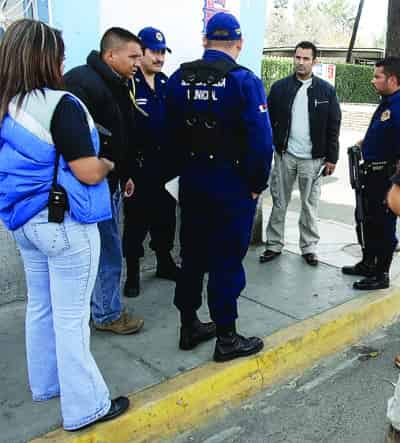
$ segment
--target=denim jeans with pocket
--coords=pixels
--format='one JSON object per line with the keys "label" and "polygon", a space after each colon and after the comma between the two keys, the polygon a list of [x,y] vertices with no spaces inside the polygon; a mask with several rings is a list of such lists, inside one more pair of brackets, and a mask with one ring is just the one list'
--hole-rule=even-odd
{"label": "denim jeans with pocket", "polygon": [[102,324],[109,323],[120,318],[122,310],[121,292],[120,288],[122,268],[122,247],[119,226],[119,217],[121,205],[121,192],[118,188],[111,197],[112,219],[98,223],[98,227],[101,241],[101,246],[99,268],[92,297],[92,306],[91,311],[94,322],[98,324]]}
{"label": "denim jeans with pocket", "polygon": [[48,223],[48,210],[46,208],[13,233],[23,257],[28,290],[28,298],[26,318],[26,340],[28,371],[30,387],[35,401],[43,401],[60,395],[64,428],[68,430],[76,429],[88,424],[105,415],[110,407],[109,391],[90,351],[90,332],[89,325],[91,296],[98,268],[100,244],[98,229],[96,224],[80,224],[66,215],[63,223]]}

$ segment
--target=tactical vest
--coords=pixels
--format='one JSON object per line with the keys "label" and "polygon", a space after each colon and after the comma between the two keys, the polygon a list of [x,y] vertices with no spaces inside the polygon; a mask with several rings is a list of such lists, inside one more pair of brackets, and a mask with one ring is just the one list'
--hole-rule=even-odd
{"label": "tactical vest", "polygon": [[[237,113],[237,120],[228,128],[222,124],[221,118],[216,115],[214,107],[214,87],[231,72],[240,69],[247,69],[230,60],[220,59],[212,62],[201,59],[188,63],[181,64],[182,78],[188,86],[188,95],[184,115],[184,140],[192,154],[209,154],[211,159],[215,156],[237,161],[243,156],[246,145],[246,132],[239,109]],[[196,87],[205,86],[208,94],[206,110],[199,110],[195,100]]]}

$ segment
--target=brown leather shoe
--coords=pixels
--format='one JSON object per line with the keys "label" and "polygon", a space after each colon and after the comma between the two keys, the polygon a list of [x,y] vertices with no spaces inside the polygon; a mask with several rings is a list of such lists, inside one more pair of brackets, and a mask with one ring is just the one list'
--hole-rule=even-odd
{"label": "brown leather shoe", "polygon": [[395,356],[394,361],[394,365],[398,368],[400,369],[400,354],[399,354]]}
{"label": "brown leather shoe", "polygon": [[259,262],[261,263],[265,263],[271,261],[280,255],[281,255],[281,252],[278,252],[266,249],[263,253],[259,258]]}
{"label": "brown leather shoe", "polygon": [[136,333],[141,330],[144,324],[144,320],[132,317],[128,312],[124,311],[121,313],[121,317],[109,323],[99,324],[95,323],[94,325],[97,330],[103,331],[107,331],[112,332],[116,334],[125,335]]}
{"label": "brown leather shoe", "polygon": [[316,255],[317,254],[311,253],[305,253],[307,254],[303,254],[302,256],[308,265],[313,266],[317,266],[318,264],[318,259]]}
{"label": "brown leather shoe", "polygon": [[400,432],[391,425],[390,425],[386,433],[385,442],[386,443],[400,443]]}

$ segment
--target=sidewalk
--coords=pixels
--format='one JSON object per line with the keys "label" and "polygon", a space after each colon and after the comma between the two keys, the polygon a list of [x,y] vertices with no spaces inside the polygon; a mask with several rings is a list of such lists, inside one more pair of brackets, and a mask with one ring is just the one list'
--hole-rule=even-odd
{"label": "sidewalk", "polygon": [[[213,409],[222,403],[238,400],[312,363],[317,359],[357,339],[371,330],[393,320],[400,308],[395,280],[400,274],[400,261],[397,256],[393,266],[392,279],[394,284],[390,290],[374,294],[355,292],[350,288],[354,278],[342,276],[339,267],[342,262],[351,263],[357,260],[358,248],[351,244],[356,242],[353,227],[321,219],[320,265],[316,268],[309,267],[297,252],[297,213],[289,212],[287,223],[287,249],[276,261],[260,265],[257,259],[263,247],[251,247],[245,262],[248,282],[246,290],[240,300],[240,313],[239,330],[245,334],[267,337],[265,351],[257,357],[242,359],[223,365],[211,363],[214,342],[205,343],[189,353],[178,350],[178,315],[172,303],[174,284],[154,278],[154,270],[149,266],[143,277],[143,289],[140,298],[125,301],[129,309],[146,319],[144,330],[137,335],[121,336],[93,331],[92,346],[94,354],[113,396],[132,393],[133,409],[119,420],[91,428],[84,432],[76,434],[61,432],[37,441],[122,443],[161,439],[201,420],[219,409]],[[24,345],[24,302],[17,302],[0,307],[0,443],[26,442],[60,427],[59,400],[54,400],[41,404],[33,403],[28,389]],[[268,203],[266,199],[264,219],[267,219]],[[207,320],[206,308],[199,315]]]}

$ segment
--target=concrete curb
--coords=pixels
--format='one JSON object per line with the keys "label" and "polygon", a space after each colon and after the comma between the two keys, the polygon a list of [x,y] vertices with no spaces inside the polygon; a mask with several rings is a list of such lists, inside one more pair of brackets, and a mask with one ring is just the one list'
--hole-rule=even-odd
{"label": "concrete curb", "polygon": [[389,290],[363,295],[358,298],[333,309],[279,331],[265,338],[265,349],[256,356],[223,364],[210,363],[143,391],[130,396],[133,406],[128,413],[113,421],[94,426],[85,431],[70,433],[58,430],[30,442],[33,443],[125,443],[158,441],[195,425],[209,417],[214,417],[223,411],[222,405],[238,402],[269,386],[301,372],[323,357],[343,349],[379,327],[389,324],[394,321],[400,312],[400,278]]}

